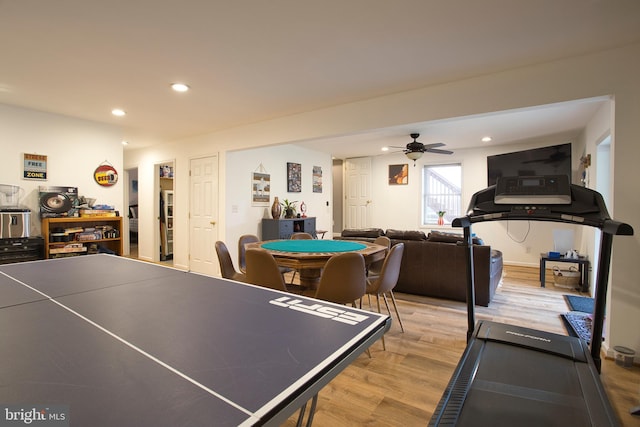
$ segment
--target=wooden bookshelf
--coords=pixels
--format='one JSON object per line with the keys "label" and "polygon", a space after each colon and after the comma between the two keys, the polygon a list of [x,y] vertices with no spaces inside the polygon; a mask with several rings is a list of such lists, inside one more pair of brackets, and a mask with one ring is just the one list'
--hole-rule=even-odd
{"label": "wooden bookshelf", "polygon": [[44,258],[51,258],[82,255],[93,253],[92,248],[94,244],[111,251],[118,255],[123,255],[122,228],[122,217],[84,217],[42,218],[42,235],[44,239]]}

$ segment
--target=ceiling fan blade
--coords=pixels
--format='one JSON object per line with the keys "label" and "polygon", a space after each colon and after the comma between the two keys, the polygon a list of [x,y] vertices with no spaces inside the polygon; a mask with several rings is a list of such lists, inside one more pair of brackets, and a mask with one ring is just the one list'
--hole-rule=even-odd
{"label": "ceiling fan blade", "polygon": [[387,146],[390,148],[405,149],[407,148],[404,146]]}
{"label": "ceiling fan blade", "polygon": [[424,147],[428,149],[442,147],[446,145],[446,144],[439,142],[441,143],[436,143],[424,144]]}
{"label": "ceiling fan blade", "polygon": [[424,150],[426,151],[426,152],[438,154],[453,154],[453,152],[448,150],[436,149],[432,148],[428,148]]}

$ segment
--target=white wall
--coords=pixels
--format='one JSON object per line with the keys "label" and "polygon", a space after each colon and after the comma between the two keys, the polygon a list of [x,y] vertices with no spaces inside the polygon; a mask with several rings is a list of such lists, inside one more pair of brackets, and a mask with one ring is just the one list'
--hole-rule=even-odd
{"label": "white wall", "polygon": [[[39,186],[62,186],[77,187],[79,195],[98,199],[95,203],[113,205],[121,214],[126,215],[123,203],[123,188],[126,184],[122,178],[123,166],[123,152],[121,133],[117,127],[26,109],[0,104],[0,145],[3,159],[0,171],[0,183],[19,186],[24,189],[24,197],[20,203],[32,210],[31,219],[31,236],[40,235],[40,224],[38,190]],[[47,155],[47,180],[24,180],[23,175],[23,153]],[[93,175],[96,168],[105,161],[111,164],[119,174],[119,179],[116,185],[109,187],[102,187],[95,182]]]}
{"label": "white wall", "polygon": [[[332,197],[331,158],[329,154],[289,145],[283,145],[254,149],[249,147],[254,140],[216,135],[207,135],[147,149],[127,151],[125,165],[127,169],[138,168],[139,242],[139,258],[152,260],[157,249],[153,244],[153,237],[157,226],[154,197],[155,165],[171,159],[175,160],[174,178],[175,203],[174,212],[174,267],[189,269],[189,224],[188,220],[189,202],[189,163],[191,159],[218,154],[220,183],[219,187],[220,207],[217,231],[217,238],[226,242],[233,259],[237,260],[237,239],[243,234],[261,234],[258,226],[267,209],[251,206],[251,172],[255,171],[261,163],[271,176],[272,196],[302,201],[307,205],[307,216],[316,216],[317,228],[330,230]],[[303,170],[303,193],[286,193],[286,166],[287,162],[301,163]],[[312,166],[321,166],[323,173],[323,193],[311,193],[311,170]],[[239,150],[244,145],[249,149]]]}
{"label": "white wall", "polygon": [[[306,216],[316,218],[316,229],[331,230],[333,190],[332,169],[332,160],[329,154],[290,145],[283,145],[274,147],[228,152],[226,158],[226,175],[224,180],[226,189],[226,201],[221,206],[226,213],[225,241],[237,268],[237,241],[242,234],[255,234],[261,237],[261,218],[271,218],[270,207],[256,207],[251,205],[251,173],[258,170],[261,164],[270,175],[271,183],[271,204],[277,195],[281,203],[285,199],[298,202],[297,207],[303,200],[307,208]],[[302,193],[287,193],[287,162],[300,163],[302,168]],[[314,193],[312,190],[312,166],[322,167],[323,193]],[[324,236],[329,239],[330,234]]]}
{"label": "white wall", "polygon": [[[452,229],[449,225],[421,227],[421,183],[423,166],[436,164],[461,163],[463,170],[462,194],[463,206],[463,215],[472,194],[487,187],[486,156],[527,149],[559,144],[572,141],[573,168],[577,170],[577,164],[580,156],[576,153],[583,151],[584,146],[576,130],[575,134],[550,136],[527,143],[485,147],[475,149],[459,150],[448,156],[424,156],[414,164],[401,153],[372,157],[372,198],[373,202],[372,225],[384,229],[421,229],[426,233],[435,230],[461,232],[461,229]],[[574,229],[576,236],[576,248],[580,247],[582,227],[563,224],[528,221],[509,221],[474,224],[473,231],[488,244],[503,252],[505,263],[516,265],[539,266],[539,254],[553,249],[552,229]],[[409,184],[401,186],[389,186],[387,180],[389,164],[401,164],[409,162]]]}

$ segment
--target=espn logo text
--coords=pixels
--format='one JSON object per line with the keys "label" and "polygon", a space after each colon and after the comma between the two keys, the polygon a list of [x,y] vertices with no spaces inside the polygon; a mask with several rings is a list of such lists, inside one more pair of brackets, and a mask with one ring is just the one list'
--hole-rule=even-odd
{"label": "espn logo text", "polygon": [[305,304],[303,300],[291,298],[285,296],[269,301],[270,304],[306,313],[312,315],[351,325],[356,325],[369,318],[369,316],[331,306],[327,306],[319,303]]}

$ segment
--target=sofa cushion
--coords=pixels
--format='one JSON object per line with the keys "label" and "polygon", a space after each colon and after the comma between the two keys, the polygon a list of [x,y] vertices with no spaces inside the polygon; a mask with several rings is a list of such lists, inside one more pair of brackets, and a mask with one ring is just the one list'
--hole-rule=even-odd
{"label": "sofa cushion", "polygon": [[383,229],[377,228],[368,228],[366,229],[344,229],[341,234],[342,237],[358,237],[375,238],[384,235]]}
{"label": "sofa cushion", "polygon": [[[432,242],[453,243],[464,242],[464,238],[463,234],[453,233],[449,233],[437,231],[431,231],[428,236],[427,240]],[[473,244],[480,245],[484,244],[483,240],[477,237],[473,237],[472,240]]]}
{"label": "sofa cushion", "polygon": [[462,242],[464,239],[463,235],[454,233],[448,233],[436,231],[431,231],[426,239],[431,242],[453,243]]}
{"label": "sofa cushion", "polygon": [[411,231],[387,229],[384,235],[391,239],[400,240],[419,241],[426,240],[426,236],[424,232],[420,231]]}

